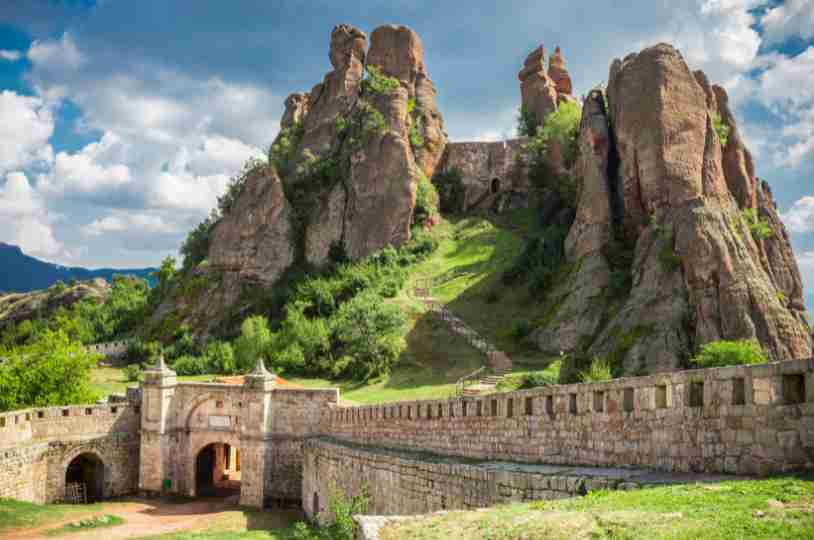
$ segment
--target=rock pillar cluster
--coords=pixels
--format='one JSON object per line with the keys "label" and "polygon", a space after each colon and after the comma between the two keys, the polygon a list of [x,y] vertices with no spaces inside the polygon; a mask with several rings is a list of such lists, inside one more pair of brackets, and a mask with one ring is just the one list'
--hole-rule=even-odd
{"label": "rock pillar cluster", "polygon": [[558,46],[554,54],[550,56],[548,71],[545,66],[545,48],[541,45],[528,55],[518,76],[521,83],[521,103],[523,108],[534,116],[538,126],[544,125],[546,116],[557,110],[558,104],[567,101],[573,101],[571,78],[565,67],[565,60]]}

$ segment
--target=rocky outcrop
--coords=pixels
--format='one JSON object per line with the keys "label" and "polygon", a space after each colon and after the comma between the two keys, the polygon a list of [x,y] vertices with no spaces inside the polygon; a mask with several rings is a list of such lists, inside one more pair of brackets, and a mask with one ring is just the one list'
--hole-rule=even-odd
{"label": "rocky outcrop", "polygon": [[[568,258],[580,264],[573,282],[561,286],[565,297],[558,319],[535,335],[542,349],[581,350],[585,356],[606,355],[620,363],[625,373],[662,371],[681,368],[695,348],[713,340],[758,338],[774,360],[810,357],[811,339],[803,322],[802,291],[795,280],[799,274],[784,230],[771,201],[753,175],[751,159],[740,138],[721,88],[710,86],[703,73],[692,74],[678,51],[663,43],[614,62],[610,70],[607,97],[610,106],[606,120],[599,112],[598,91],[592,92],[584,105],[577,173],[582,180],[577,216],[566,243]],[[613,262],[626,249],[631,249],[630,290],[609,298],[604,278]],[[771,237],[755,241],[741,210],[755,207],[772,229]],[[730,137],[724,149],[712,121],[718,113],[730,128]],[[611,159],[603,150],[607,140]]]}
{"label": "rocky outcrop", "polygon": [[98,278],[91,280],[81,281],[61,289],[54,287],[49,289],[20,293],[0,294],[0,331],[10,324],[15,324],[28,320],[40,318],[48,319],[60,308],[69,309],[78,302],[86,300],[91,300],[98,303],[104,302],[109,296],[112,290],[110,285],[105,279]]}
{"label": "rocky outcrop", "polygon": [[521,83],[521,105],[525,110],[534,115],[538,126],[544,125],[546,116],[557,110],[559,103],[566,101],[574,101],[571,78],[565,67],[565,60],[558,46],[549,59],[549,67],[547,71],[545,65],[545,48],[541,45],[528,55],[518,76]]}
{"label": "rocky outcrop", "polygon": [[[383,26],[372,32],[369,52],[365,33],[349,25],[339,25],[332,30],[329,56],[332,69],[308,94],[292,94],[286,99],[280,134],[272,147],[272,163],[254,168],[245,179],[245,187],[228,213],[211,229],[208,267],[196,269],[187,279],[199,281],[200,287],[179,287],[179,291],[194,289],[195,295],[179,294],[171,301],[181,312],[180,318],[205,334],[216,332],[225,318],[244,311],[254,297],[270,296],[286,270],[309,266],[322,267],[338,256],[358,259],[390,245],[398,247],[410,238],[416,186],[423,174],[431,176],[446,147],[447,138],[435,100],[436,92],[425,68],[421,41],[413,31],[403,26]],[[172,306],[159,308],[159,317],[167,317]],[[372,74],[365,84],[367,66]],[[249,289],[263,290],[249,295]]]}

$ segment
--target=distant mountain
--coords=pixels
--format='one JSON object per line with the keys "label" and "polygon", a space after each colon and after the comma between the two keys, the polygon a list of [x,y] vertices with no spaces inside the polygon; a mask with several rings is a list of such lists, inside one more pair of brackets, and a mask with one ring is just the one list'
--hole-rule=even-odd
{"label": "distant mountain", "polygon": [[27,292],[40,289],[46,289],[56,282],[60,280],[66,283],[71,280],[85,281],[100,277],[110,282],[113,276],[118,274],[135,276],[148,280],[152,286],[155,281],[149,276],[157,268],[129,269],[98,269],[92,270],[79,267],[67,267],[42,261],[23,253],[19,247],[0,242],[0,292]]}

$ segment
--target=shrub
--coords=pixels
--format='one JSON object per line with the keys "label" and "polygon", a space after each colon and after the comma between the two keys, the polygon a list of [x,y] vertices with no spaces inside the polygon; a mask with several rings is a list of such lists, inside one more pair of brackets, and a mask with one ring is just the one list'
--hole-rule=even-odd
{"label": "shrub", "polygon": [[293,532],[293,540],[353,540],[358,537],[359,528],[352,516],[367,513],[369,504],[369,492],[366,484],[363,484],[360,493],[348,499],[341,491],[335,490],[329,500],[328,511],[333,519],[332,523],[321,528],[317,528],[302,522],[295,524]]}
{"label": "shrub", "polygon": [[522,389],[527,389],[558,384],[562,364],[562,360],[554,360],[546,369],[525,374],[519,388]]}
{"label": "shrub", "polygon": [[136,382],[140,380],[142,373],[142,367],[138,364],[131,364],[124,367],[123,373],[127,382]]}
{"label": "shrub", "polygon": [[612,380],[613,378],[609,361],[606,359],[596,356],[592,360],[588,369],[580,373],[580,380],[583,382],[599,382]]}
{"label": "shrub", "polygon": [[218,219],[218,213],[214,211],[207,218],[200,223],[196,228],[189,232],[180,249],[180,253],[183,257],[182,268],[185,273],[196,266],[207,258],[209,249],[211,231]]}
{"label": "shrub", "polygon": [[413,223],[419,225],[425,224],[432,216],[437,215],[438,211],[439,196],[433,184],[421,173],[418,184],[417,183],[415,205],[413,215]]}
{"label": "shrub", "polygon": [[212,372],[206,358],[199,356],[184,355],[177,358],[172,365],[172,369],[179,375],[183,375],[187,376],[194,375],[202,375]]}
{"label": "shrub", "polygon": [[456,213],[464,210],[465,198],[465,189],[460,171],[455,166],[449,169],[435,174],[432,181],[438,192],[439,196],[439,206],[442,213]]}
{"label": "shrub", "polygon": [[49,289],[53,294],[60,294],[66,290],[67,288],[66,284],[61,280],[57,280]]}
{"label": "shrub", "polygon": [[533,329],[529,321],[524,319],[525,320],[516,321],[512,328],[512,335],[518,339],[522,339],[530,335]]}
{"label": "shrub", "polygon": [[237,373],[237,364],[235,358],[234,351],[231,345],[226,342],[216,341],[207,345],[204,354],[208,368],[208,372],[228,375]]}
{"label": "shrub", "polygon": [[713,127],[718,135],[720,141],[722,146],[726,146],[731,129],[730,126],[724,123],[719,113],[715,112],[716,113],[712,113],[712,119]]}
{"label": "shrub", "polygon": [[773,232],[768,220],[760,217],[755,209],[751,208],[747,208],[740,211],[743,219],[747,225],[753,237],[756,241],[773,236]]}
{"label": "shrub", "polygon": [[414,150],[420,148],[424,146],[424,140],[421,134],[421,123],[418,119],[415,124],[410,127],[409,138],[411,146]]}
{"label": "shrub", "polygon": [[663,241],[663,244],[658,253],[658,259],[662,270],[666,273],[671,273],[681,267],[681,258],[674,251],[674,238],[672,234],[669,237]]}
{"label": "shrub", "polygon": [[260,357],[267,359],[266,354],[271,343],[271,334],[266,317],[257,315],[246,319],[241,325],[241,335],[234,341],[234,352],[236,368],[238,372],[245,373],[253,369]]}
{"label": "shrub", "polygon": [[518,123],[517,130],[518,135],[522,137],[532,137],[537,133],[538,123],[535,114],[527,109],[525,106],[521,106],[517,119]]}
{"label": "shrub", "polygon": [[382,71],[380,67],[374,65],[368,64],[366,68],[367,75],[362,82],[362,88],[363,92],[377,95],[390,93],[400,87],[400,83],[398,79],[385,75]]}
{"label": "shrub", "polygon": [[282,177],[286,176],[290,173],[298,149],[304,133],[304,127],[301,121],[287,128],[282,129],[268,151],[268,162],[274,166]]}
{"label": "shrub", "polygon": [[145,341],[137,339],[130,343],[124,357],[128,364],[153,363],[162,351],[162,347],[160,343],[155,341]]}
{"label": "shrub", "polygon": [[725,340],[711,342],[702,346],[700,352],[691,358],[690,362],[701,368],[706,368],[764,363],[768,361],[767,353],[756,339],[731,341]]}
{"label": "shrub", "polygon": [[565,102],[560,104],[557,110],[547,116],[541,129],[537,129],[536,133],[526,146],[534,159],[539,160],[544,159],[551,143],[555,142],[559,144],[564,164],[569,169],[575,162],[579,150],[578,137],[582,111],[580,106],[574,102]]}

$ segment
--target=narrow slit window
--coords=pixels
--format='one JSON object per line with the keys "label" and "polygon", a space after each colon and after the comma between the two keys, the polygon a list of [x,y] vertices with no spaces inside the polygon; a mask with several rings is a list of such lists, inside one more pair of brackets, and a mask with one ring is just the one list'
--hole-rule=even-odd
{"label": "narrow slit window", "polygon": [[550,396],[546,396],[545,403],[545,410],[546,414],[551,415],[555,414],[554,413],[553,396],[549,395]]}
{"label": "narrow slit window", "polygon": [[635,396],[633,388],[625,388],[623,396],[623,408],[625,412],[631,412],[634,410]]}
{"label": "narrow slit window", "polygon": [[595,412],[604,412],[604,405],[605,391],[596,391],[593,393],[594,409]]}
{"label": "narrow slit window", "polygon": [[528,417],[533,415],[533,401],[531,397],[526,397],[525,400],[525,413]]}
{"label": "narrow slit window", "polygon": [[498,415],[498,403],[496,399],[492,399],[494,400],[491,400],[491,416],[495,417],[496,416]]}
{"label": "narrow slit window", "polygon": [[745,405],[745,382],[744,378],[737,378],[733,379],[732,400],[733,405]]}
{"label": "narrow slit window", "polygon": [[666,385],[657,385],[655,388],[655,404],[656,408],[667,408],[667,389]]}
{"label": "narrow slit window", "polygon": [[791,374],[787,375],[783,375],[782,380],[784,403],[787,404],[798,404],[806,401],[805,390],[805,379],[803,374]]}
{"label": "narrow slit window", "polygon": [[690,407],[703,407],[704,403],[704,382],[690,382],[690,394],[689,399]]}
{"label": "narrow slit window", "polygon": [[514,414],[514,399],[508,399],[507,402],[507,416],[508,418],[512,418]]}
{"label": "narrow slit window", "polygon": [[573,393],[569,394],[569,410],[570,414],[575,415],[577,414],[577,395],[576,393]]}

